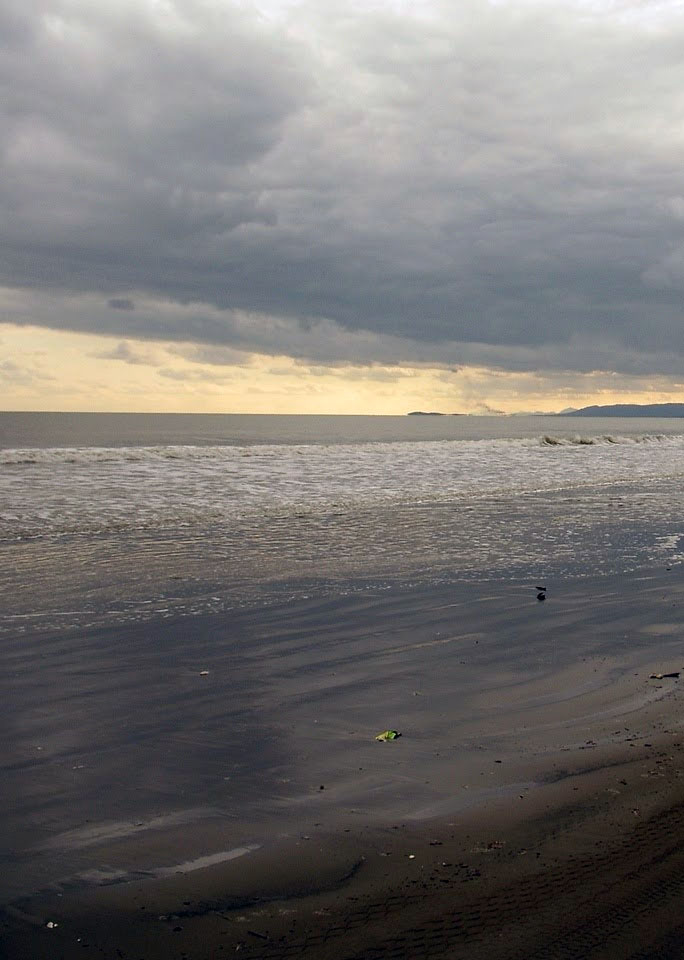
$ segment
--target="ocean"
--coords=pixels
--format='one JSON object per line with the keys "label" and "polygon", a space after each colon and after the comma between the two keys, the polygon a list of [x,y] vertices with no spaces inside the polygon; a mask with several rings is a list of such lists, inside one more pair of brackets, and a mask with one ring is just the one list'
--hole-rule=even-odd
{"label": "ocean", "polygon": [[[679,608],[684,592],[676,566],[684,553],[684,421],[449,417],[301,417],[0,414],[0,627],[5,668],[0,686],[0,721],[7,733],[0,750],[0,783],[5,803],[0,840],[0,904],[40,893],[59,898],[44,918],[60,921],[60,897],[96,885],[165,877],[279,842],[425,820],[459,812],[492,798],[523,796],[589,741],[612,742],[639,728],[636,711],[662,695],[646,678],[681,668]],[[377,744],[374,736],[389,727],[403,733],[396,745]],[[537,602],[536,586],[547,587],[547,602]]]}
{"label": "ocean", "polygon": [[684,420],[449,416],[392,417],[1,413],[0,424],[0,632],[40,632],[189,616],[304,598],[470,580],[525,580],[542,582],[632,571],[648,565],[679,564],[684,553]]}

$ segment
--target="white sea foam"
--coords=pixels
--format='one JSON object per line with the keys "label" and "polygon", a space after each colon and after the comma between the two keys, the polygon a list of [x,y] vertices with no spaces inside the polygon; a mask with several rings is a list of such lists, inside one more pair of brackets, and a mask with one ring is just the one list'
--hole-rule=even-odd
{"label": "white sea foam", "polygon": [[605,434],[593,436],[577,435],[569,437],[565,436],[544,435],[539,441],[542,445],[551,446],[580,446],[645,444],[662,443],[670,445],[681,446],[682,437],[660,434],[624,435],[625,436]]}
{"label": "white sea foam", "polygon": [[651,433],[541,434],[531,437],[299,444],[51,448],[0,451],[0,587],[5,601],[0,631],[65,630],[68,626],[182,616],[265,602],[282,588],[297,597],[310,594],[307,584],[373,582],[378,590],[390,582],[447,582],[455,577],[557,577],[633,569],[650,561],[681,562],[678,540],[672,539],[684,513],[684,436]]}
{"label": "white sea foam", "polygon": [[517,498],[536,492],[569,490],[590,485],[661,479],[681,474],[683,466],[684,436],[643,435],[627,436],[550,436],[522,439],[336,444],[236,446],[162,446],[107,448],[53,448],[0,450],[0,538],[7,540],[57,535],[197,529],[224,525],[244,516],[270,517],[276,524],[295,516],[343,511],[349,514],[393,504],[471,503],[483,497]]}
{"label": "white sea foam", "polygon": [[260,459],[272,457],[304,456],[314,459],[323,452],[326,458],[337,453],[353,459],[355,454],[362,457],[372,450],[380,457],[390,457],[397,452],[420,452],[448,444],[453,451],[464,452],[473,449],[494,452],[497,448],[510,449],[544,446],[572,447],[583,446],[660,444],[684,448],[684,436],[659,434],[614,435],[545,435],[533,438],[507,438],[472,440],[453,440],[342,444],[266,444],[245,446],[233,445],[164,445],[108,447],[60,447],[0,449],[0,467],[64,464],[85,466],[107,463],[164,463],[169,461],[231,463],[246,458]]}

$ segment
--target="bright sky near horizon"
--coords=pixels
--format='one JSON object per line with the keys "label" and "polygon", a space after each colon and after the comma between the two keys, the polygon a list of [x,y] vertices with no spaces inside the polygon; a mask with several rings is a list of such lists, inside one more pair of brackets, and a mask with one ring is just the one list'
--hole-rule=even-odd
{"label": "bright sky near horizon", "polygon": [[0,11],[0,409],[337,413],[402,413],[418,408],[460,412],[554,410],[591,403],[684,401],[684,7],[660,0],[258,0],[6,0]]}

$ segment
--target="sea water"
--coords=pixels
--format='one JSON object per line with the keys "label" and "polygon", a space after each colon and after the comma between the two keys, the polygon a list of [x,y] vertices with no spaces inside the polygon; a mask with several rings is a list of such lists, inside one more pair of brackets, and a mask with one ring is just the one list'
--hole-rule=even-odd
{"label": "sea water", "polygon": [[[494,767],[492,760],[596,736],[581,693],[604,688],[600,711],[614,703],[615,652],[631,677],[654,638],[645,630],[601,629],[600,593],[567,581],[679,562],[684,523],[684,422],[516,417],[246,417],[2,414],[0,418],[0,617],[5,669],[0,701],[5,740],[0,762],[4,807],[0,902],[54,885],[60,890],[195,867],[283,836],[385,821],[400,822],[461,808],[492,789],[523,791],[512,763]],[[555,725],[538,707],[561,688],[586,724],[567,733],[567,704]],[[394,725],[404,733],[398,751],[375,743],[375,733]],[[659,621],[658,654],[677,643],[677,625]],[[586,631],[567,627],[597,602],[599,609]],[[538,605],[532,587],[544,584],[550,601]],[[501,589],[501,581],[522,581],[526,589]],[[648,601],[639,628],[652,626]],[[548,619],[562,595],[564,615]],[[192,843],[193,824],[205,824]]]}
{"label": "sea water", "polygon": [[540,582],[562,577],[584,577],[680,562],[684,536],[684,421],[672,419],[429,416],[391,417],[143,415],[0,413],[0,631],[32,631],[190,615],[319,594],[475,579],[527,579]]}

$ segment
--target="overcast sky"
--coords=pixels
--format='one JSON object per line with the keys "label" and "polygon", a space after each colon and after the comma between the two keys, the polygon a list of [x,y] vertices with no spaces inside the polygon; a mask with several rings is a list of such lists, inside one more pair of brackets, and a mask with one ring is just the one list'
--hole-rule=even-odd
{"label": "overcast sky", "polygon": [[169,408],[168,380],[192,392],[183,403],[197,409],[268,409],[270,384],[291,398],[338,390],[337,406],[353,407],[354,383],[366,385],[360,405],[377,400],[382,411],[404,412],[407,379],[426,380],[414,397],[453,408],[553,408],[598,399],[684,399],[684,11],[679,3],[500,0],[317,2],[189,0],[5,0],[0,9],[0,381],[8,406],[84,406],[73,391],[78,374],[60,375],[60,356],[81,357],[83,380],[108,386],[99,402],[121,409],[141,406],[127,377],[139,367],[138,391],[158,393],[146,408]]}

